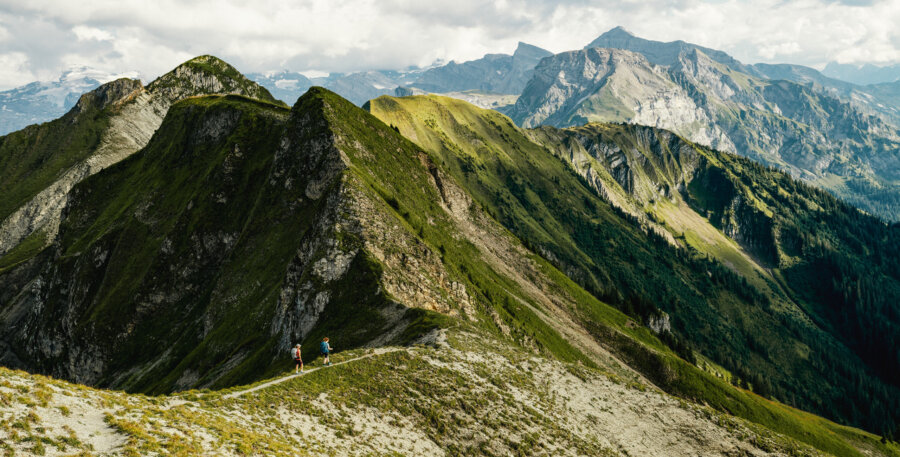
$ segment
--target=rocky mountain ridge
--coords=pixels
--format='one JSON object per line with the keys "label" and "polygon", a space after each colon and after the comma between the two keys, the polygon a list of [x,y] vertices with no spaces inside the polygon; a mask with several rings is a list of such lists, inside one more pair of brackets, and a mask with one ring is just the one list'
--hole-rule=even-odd
{"label": "rocky mountain ridge", "polygon": [[461,63],[451,62],[446,65],[430,69],[422,73],[410,86],[432,93],[443,93],[473,90],[503,94],[520,94],[531,77],[534,68],[541,59],[553,55],[550,52],[535,46],[520,42],[512,55],[500,54],[489,54],[480,59]]}
{"label": "rocky mountain ridge", "polygon": [[2,187],[6,196],[0,209],[0,254],[5,253],[30,237],[50,240],[55,236],[61,212],[70,189],[83,179],[127,157],[146,145],[153,133],[159,126],[172,103],[190,96],[213,93],[235,93],[270,101],[275,101],[265,89],[246,79],[229,65],[211,56],[201,56],[184,63],[171,72],[159,78],[145,88],[138,80],[120,79],[106,84],[81,96],[71,111],[58,120],[10,134],[0,140],[4,167]]}
{"label": "rocky mountain ridge", "polygon": [[[892,220],[898,217],[896,201],[900,191],[895,172],[900,156],[900,138],[896,127],[877,116],[866,114],[831,96],[796,83],[764,79],[736,70],[744,67],[719,55],[708,57],[701,49],[682,44],[676,48],[663,47],[650,56],[668,66],[655,65],[641,53],[616,49],[594,48],[560,54],[542,61],[535,71],[535,76],[509,113],[516,122],[525,126],[545,125],[570,126],[593,121],[634,123],[668,129],[699,143],[740,154],[788,171],[794,175],[827,189],[870,212]],[[628,45],[612,40],[608,44]]]}
{"label": "rocky mountain ridge", "polygon": [[[428,68],[416,68],[405,71],[371,70],[344,74],[337,73],[322,77],[309,78],[299,73],[284,71],[270,74],[252,73],[247,76],[267,88],[281,100],[291,103],[309,88],[315,85],[327,88],[361,106],[369,100],[384,95],[423,93],[439,93],[443,95],[475,101],[492,100],[499,97],[519,94],[531,76],[533,69],[541,58],[549,56],[550,52],[529,44],[520,42],[512,55],[502,54],[487,54],[483,58],[460,63],[453,61]],[[485,107],[504,107],[510,103],[504,103],[492,106],[493,101],[486,101]]]}
{"label": "rocky mountain ridge", "polygon": [[699,51],[715,61],[735,71],[758,78],[774,80],[786,80],[804,85],[815,91],[837,98],[868,114],[875,114],[889,118],[895,123],[900,122],[900,104],[896,104],[897,90],[887,90],[883,87],[879,90],[867,83],[862,84],[837,78],[826,71],[822,72],[806,66],[790,64],[769,64],[765,63],[745,64],[740,62],[724,52],[682,41],[664,42],[644,39],[636,36],[621,27],[617,27],[601,35],[584,48],[601,47],[627,50],[643,54],[653,65],[670,66],[679,61],[679,55]]}

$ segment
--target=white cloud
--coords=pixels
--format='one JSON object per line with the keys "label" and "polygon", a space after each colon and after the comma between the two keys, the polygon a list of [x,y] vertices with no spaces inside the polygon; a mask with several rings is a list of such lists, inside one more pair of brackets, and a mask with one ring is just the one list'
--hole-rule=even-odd
{"label": "white cloud", "polygon": [[723,50],[748,63],[781,61],[820,66],[828,61],[892,63],[900,61],[900,0],[871,1],[791,0],[630,0],[608,1],[572,0],[501,0],[490,2],[475,0],[315,0],[290,1],[270,0],[159,0],[155,1],[97,0],[74,2],[63,0],[0,0],[0,49],[0,55],[26,55],[23,66],[4,68],[3,86],[27,82],[34,77],[52,79],[67,65],[84,64],[112,72],[136,70],[152,78],[194,55],[209,53],[224,58],[245,72],[287,69],[297,71],[350,71],[366,69],[398,69],[413,65],[426,65],[437,59],[464,61],[477,58],[488,52],[511,52],[520,40],[557,52],[581,47],[603,32],[619,24],[645,38],[667,41],[680,39]]}
{"label": "white cloud", "polygon": [[34,81],[35,77],[28,69],[28,58],[24,53],[18,52],[0,54],[0,86],[5,86],[10,87],[19,84],[23,80]]}
{"label": "white cloud", "polygon": [[791,56],[800,53],[802,49],[799,43],[792,41],[783,43],[771,44],[760,47],[758,52],[760,56],[768,60],[780,57]]}
{"label": "white cloud", "polygon": [[113,39],[113,35],[106,31],[94,27],[76,26],[71,29],[79,41],[95,40],[98,41],[109,41]]}

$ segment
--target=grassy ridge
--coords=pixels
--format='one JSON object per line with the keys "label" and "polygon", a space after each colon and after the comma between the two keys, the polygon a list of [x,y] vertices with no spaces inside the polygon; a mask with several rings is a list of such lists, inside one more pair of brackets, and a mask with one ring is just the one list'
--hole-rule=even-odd
{"label": "grassy ridge", "polygon": [[497,313],[506,324],[511,326],[516,338],[533,340],[541,350],[565,360],[593,363],[539,318],[529,308],[539,305],[518,284],[498,272],[484,260],[480,248],[457,234],[459,230],[440,206],[441,196],[432,181],[427,158],[419,148],[376,118],[329,91],[313,87],[310,91],[320,97],[327,106],[331,124],[340,138],[352,139],[341,149],[349,156],[352,173],[367,185],[370,197],[381,201],[397,215],[409,232],[413,233],[434,252],[438,252],[445,267],[455,278],[463,283],[478,305],[480,322],[490,322],[491,313]]}
{"label": "grassy ridge", "polygon": [[0,196],[0,221],[5,219],[42,190],[62,176],[65,171],[88,157],[99,144],[103,133],[109,125],[109,109],[103,109],[93,105],[89,105],[77,113],[72,111],[59,119],[42,124],[30,126],[22,130],[0,137]]}
{"label": "grassy ridge", "polygon": [[[282,271],[268,267],[239,270],[235,276],[221,275],[220,268],[228,262],[228,240],[235,237],[259,250],[267,249],[257,243],[278,241],[278,233],[247,233],[247,225],[255,216],[256,201],[268,173],[287,110],[235,96],[190,99],[175,105],[156,136],[144,151],[79,184],[73,192],[68,215],[60,231],[63,254],[61,269],[79,275],[82,282],[96,284],[88,307],[82,311],[82,325],[100,328],[114,335],[127,324],[145,337],[130,339],[118,346],[111,371],[156,360],[155,371],[117,382],[131,389],[165,389],[175,381],[164,374],[172,373],[179,361],[185,366],[204,358],[201,366],[226,362],[228,355],[243,350],[247,341],[233,342],[233,335],[209,334],[209,343],[220,346],[215,351],[202,344],[204,332],[198,321],[213,293],[221,293],[218,286],[252,272],[262,291],[272,291],[281,280]],[[192,142],[192,134],[202,123],[219,124],[231,131],[221,141]],[[193,293],[176,293],[176,307],[155,305],[152,295],[187,287]],[[156,341],[173,341],[171,351],[181,356],[158,360],[158,354],[144,347]],[[248,296],[234,306],[236,312],[253,317],[257,296]],[[106,253],[98,266],[83,263],[83,252]],[[195,350],[207,350],[205,357]]]}
{"label": "grassy ridge", "polygon": [[[597,296],[611,302],[639,321],[659,307],[671,314],[676,331],[703,352],[729,367],[745,367],[739,374],[752,381],[753,388],[770,396],[772,384],[791,393],[786,398],[814,410],[821,407],[822,395],[832,395],[831,384],[845,382],[817,364],[810,366],[806,361],[811,343],[817,358],[852,361],[855,357],[835,342],[834,338],[806,324],[785,325],[788,315],[772,305],[771,288],[760,290],[718,263],[669,246],[637,230],[626,218],[600,199],[559,160],[529,140],[501,114],[478,109],[459,101],[430,96],[399,98],[382,97],[370,102],[369,110],[430,152],[488,211],[528,245]],[[818,430],[815,438],[791,418],[770,408],[761,408],[747,397],[728,397],[713,404],[840,455],[856,455],[845,447],[831,445],[829,430]],[[690,365],[689,372],[678,374],[684,363],[668,354],[670,368],[661,370],[659,363],[639,363],[651,378],[660,378],[674,392],[703,401],[711,401],[732,390]],[[581,314],[585,327],[594,328],[608,340],[622,332],[608,333],[605,316],[584,305]],[[580,303],[592,302],[582,296]],[[745,403],[746,409],[732,407]],[[747,372],[750,365],[756,373]]]}

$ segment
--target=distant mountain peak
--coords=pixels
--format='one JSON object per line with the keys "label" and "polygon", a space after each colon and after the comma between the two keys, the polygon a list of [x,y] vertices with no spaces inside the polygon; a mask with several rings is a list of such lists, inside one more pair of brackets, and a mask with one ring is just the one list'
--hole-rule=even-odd
{"label": "distant mountain peak", "polygon": [[624,49],[643,54],[650,62],[656,65],[670,66],[679,63],[680,56],[692,54],[688,54],[697,49],[711,60],[724,64],[734,69],[751,75],[758,76],[757,72],[752,68],[741,63],[728,54],[722,51],[698,45],[681,40],[666,42],[645,39],[632,34],[621,27],[617,27],[599,36],[583,49],[588,49],[600,47]]}
{"label": "distant mountain peak", "polygon": [[553,55],[553,53],[542,48],[526,43],[519,41],[516,50],[514,51],[513,56],[541,57],[540,58],[548,56]]}
{"label": "distant mountain peak", "polygon": [[622,26],[617,26],[600,35],[598,38],[635,38],[636,36]]}

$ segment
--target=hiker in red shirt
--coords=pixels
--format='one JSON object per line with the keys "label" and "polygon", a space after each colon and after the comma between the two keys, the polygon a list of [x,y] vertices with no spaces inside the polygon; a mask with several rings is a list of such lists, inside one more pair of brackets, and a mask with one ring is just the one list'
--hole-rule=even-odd
{"label": "hiker in red shirt", "polygon": [[295,374],[303,373],[303,363],[301,355],[301,345],[297,344],[291,351],[293,357],[296,363],[295,370]]}

